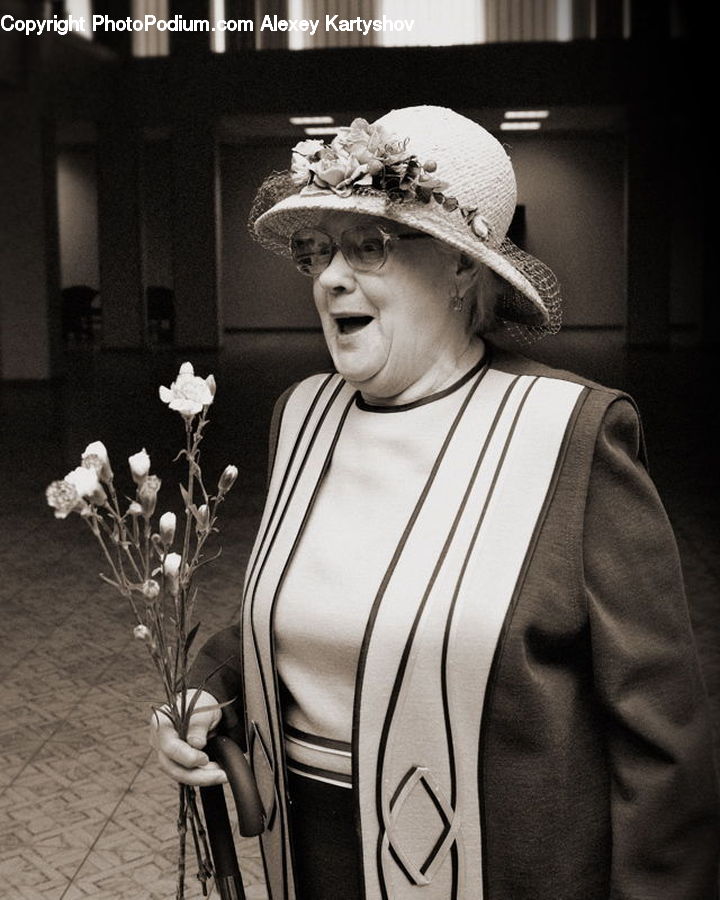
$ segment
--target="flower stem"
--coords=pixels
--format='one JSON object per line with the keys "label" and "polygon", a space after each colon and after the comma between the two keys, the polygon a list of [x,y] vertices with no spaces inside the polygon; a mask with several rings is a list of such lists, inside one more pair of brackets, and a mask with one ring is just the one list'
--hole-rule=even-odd
{"label": "flower stem", "polygon": [[[130,543],[128,539],[128,533],[125,521],[120,511],[119,503],[116,491],[112,482],[109,482],[108,488],[110,499],[110,503],[105,503],[106,507],[115,520],[119,530],[120,544],[123,548],[138,578],[142,578],[139,568],[130,550]],[[137,537],[135,537],[135,548],[139,551],[137,544]]]}
{"label": "flower stem", "polygon": [[150,520],[146,517],[144,521],[143,546],[143,575],[145,581],[150,578],[150,551],[151,529]]}
{"label": "flower stem", "polygon": [[187,799],[191,829],[198,868],[197,876],[201,883],[203,896],[208,896],[207,882],[213,876],[213,870],[205,837],[205,830],[197,807],[195,790],[189,787]]}
{"label": "flower stem", "polygon": [[134,602],[132,595],[121,567],[119,573],[103,539],[102,534],[96,523],[91,522],[86,518],[88,526],[96,538],[100,546],[107,561],[111,568],[121,594],[127,598],[130,604],[137,621],[142,622],[138,610]]}
{"label": "flower stem", "polygon": [[179,802],[177,826],[179,842],[178,847],[178,868],[177,879],[176,900],[184,900],[185,873],[186,867],[186,844],[187,822],[186,786],[181,784],[179,787]]}
{"label": "flower stem", "polygon": [[183,657],[186,638],[187,625],[186,620],[186,609],[187,585],[190,539],[194,518],[191,508],[193,502],[194,484],[195,456],[197,452],[198,438],[200,434],[202,425],[202,418],[198,425],[196,434],[193,439],[191,420],[185,419],[186,433],[186,454],[188,462],[188,472],[186,516],[180,571],[180,587],[176,604],[177,633],[176,654],[176,673],[181,677],[179,686],[182,697],[182,718],[185,722],[185,690],[186,684],[184,663],[180,668],[179,673],[177,672],[179,661]]}

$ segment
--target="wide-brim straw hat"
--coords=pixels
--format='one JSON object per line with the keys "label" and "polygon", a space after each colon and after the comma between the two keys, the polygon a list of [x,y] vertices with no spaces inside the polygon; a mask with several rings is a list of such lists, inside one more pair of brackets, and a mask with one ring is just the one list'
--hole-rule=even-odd
{"label": "wide-brim straw hat", "polygon": [[273,173],[259,189],[250,217],[251,233],[265,246],[279,255],[290,256],[289,237],[298,229],[313,227],[329,211],[363,214],[397,222],[426,233],[491,268],[507,285],[496,311],[501,321],[519,339],[528,342],[559,331],[561,315],[559,287],[553,272],[539,260],[519,249],[506,236],[516,206],[516,181],[510,159],[500,142],[479,124],[445,107],[421,106],[394,110],[371,124],[357,119],[328,145],[318,141],[305,141],[295,146],[291,171]]}

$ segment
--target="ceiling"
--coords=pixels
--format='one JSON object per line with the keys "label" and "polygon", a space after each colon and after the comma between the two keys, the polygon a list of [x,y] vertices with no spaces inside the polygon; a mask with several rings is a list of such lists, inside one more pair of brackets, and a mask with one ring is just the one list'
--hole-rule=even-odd
{"label": "ceiling", "polygon": [[[512,136],[525,135],[572,133],[623,133],[625,129],[625,110],[619,106],[555,106],[550,108],[548,117],[544,119],[540,130],[531,132],[514,132]],[[222,143],[242,143],[271,140],[284,141],[299,140],[305,136],[304,127],[290,124],[288,116],[277,114],[260,115],[246,114],[222,117],[217,134]],[[500,124],[503,120],[505,108],[486,108],[479,109],[463,109],[458,111],[471,118],[493,133],[500,133]],[[348,125],[357,115],[372,121],[383,115],[386,110],[358,110],[341,111],[317,110],[317,115],[331,115],[337,125]]]}
{"label": "ceiling", "polygon": [[[552,106],[538,131],[511,131],[513,139],[530,139],[539,135],[583,134],[588,135],[623,134],[626,127],[626,113],[622,106]],[[286,114],[239,114],[222,117],[217,127],[216,134],[219,141],[224,144],[289,143],[300,140],[306,136],[303,127],[291,124]],[[63,146],[94,143],[97,136],[96,125],[86,121],[58,123],[58,143]],[[504,118],[505,108],[459,109],[458,110],[496,135],[504,134],[499,127]],[[346,125],[359,116],[373,121],[383,115],[385,110],[356,110],[336,111],[318,110],[317,115],[331,115],[337,125]],[[150,142],[170,139],[172,129],[168,124],[144,128],[145,139]]]}

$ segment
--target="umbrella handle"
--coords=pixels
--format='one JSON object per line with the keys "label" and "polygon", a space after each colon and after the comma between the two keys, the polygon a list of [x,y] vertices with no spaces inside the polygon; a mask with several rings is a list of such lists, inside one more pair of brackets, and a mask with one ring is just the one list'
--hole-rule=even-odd
{"label": "umbrella handle", "polygon": [[[221,785],[200,787],[208,837],[214,863],[215,881],[221,900],[246,900],[238,863],[223,789]],[[264,830],[264,815],[257,787],[248,763],[240,747],[227,737],[218,735],[209,739],[205,749],[211,759],[219,763],[226,772],[235,802],[240,834],[244,836],[256,836]]]}
{"label": "umbrella handle", "polygon": [[230,738],[224,735],[215,735],[209,739],[205,749],[210,759],[218,763],[226,772],[236,805],[240,834],[245,837],[257,836],[264,831],[264,813],[256,782],[246,758],[240,747]]}

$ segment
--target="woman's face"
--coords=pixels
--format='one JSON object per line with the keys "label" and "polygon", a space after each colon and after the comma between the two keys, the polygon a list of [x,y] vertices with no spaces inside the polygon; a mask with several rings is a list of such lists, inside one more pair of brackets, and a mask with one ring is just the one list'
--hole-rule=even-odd
{"label": "woman's face", "polygon": [[[432,238],[394,241],[389,245],[387,262],[377,271],[365,272],[354,270],[338,249],[328,267],[314,279],[313,292],[328,347],[338,372],[369,399],[400,402],[408,402],[443,388],[457,377],[461,358],[466,354],[471,340],[466,331],[466,315],[452,309],[451,290],[457,278],[457,260],[452,254],[442,251]],[[337,240],[344,230],[359,224],[379,224],[389,233],[402,234],[412,232],[409,228],[372,217],[336,213],[330,214],[317,226]]]}

